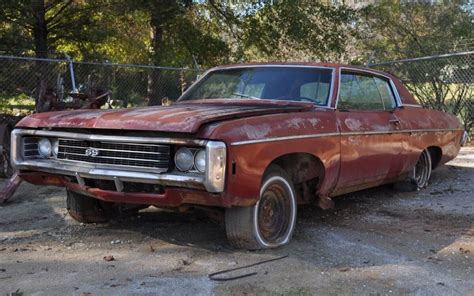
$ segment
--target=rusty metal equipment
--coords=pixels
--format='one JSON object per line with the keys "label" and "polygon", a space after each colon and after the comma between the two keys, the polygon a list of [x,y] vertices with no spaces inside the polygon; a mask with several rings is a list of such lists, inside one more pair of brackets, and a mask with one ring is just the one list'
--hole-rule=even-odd
{"label": "rusty metal equipment", "polygon": [[[65,93],[62,77],[58,76],[57,82],[55,87],[48,86],[45,80],[40,80],[38,94],[35,100],[35,113],[80,109],[99,109],[107,104],[110,109],[110,98],[111,92],[95,87],[90,86],[79,90],[76,88],[72,63],[67,56],[70,65],[69,70],[71,77],[72,89],[70,93]],[[13,169],[10,164],[10,134],[14,127],[24,116],[16,116],[8,114],[0,114],[0,177],[9,178],[5,185],[0,191],[0,205],[11,198],[22,182],[22,179]]]}

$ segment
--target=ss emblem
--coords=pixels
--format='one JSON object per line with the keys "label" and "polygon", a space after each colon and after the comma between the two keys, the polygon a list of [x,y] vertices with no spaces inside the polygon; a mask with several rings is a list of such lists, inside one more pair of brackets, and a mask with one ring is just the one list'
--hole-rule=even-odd
{"label": "ss emblem", "polygon": [[91,148],[93,147],[89,148],[88,148],[85,150],[85,154],[86,156],[95,157],[99,155],[99,150],[95,148]]}

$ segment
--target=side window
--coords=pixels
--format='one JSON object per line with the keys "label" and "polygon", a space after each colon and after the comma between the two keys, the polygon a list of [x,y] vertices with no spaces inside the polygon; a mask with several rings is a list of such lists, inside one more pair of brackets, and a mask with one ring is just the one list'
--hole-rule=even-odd
{"label": "side window", "polygon": [[390,110],[395,108],[396,107],[396,103],[395,98],[389,83],[388,81],[375,77],[374,79],[381,97],[385,110]]}
{"label": "side window", "polygon": [[340,109],[365,110],[392,110],[395,106],[395,101],[388,82],[373,76],[348,73],[342,73],[340,83],[341,83],[339,92],[338,107]]}
{"label": "side window", "polygon": [[303,84],[300,87],[300,97],[308,98],[319,104],[324,104],[326,103],[329,92],[330,83],[328,82],[311,82]]}

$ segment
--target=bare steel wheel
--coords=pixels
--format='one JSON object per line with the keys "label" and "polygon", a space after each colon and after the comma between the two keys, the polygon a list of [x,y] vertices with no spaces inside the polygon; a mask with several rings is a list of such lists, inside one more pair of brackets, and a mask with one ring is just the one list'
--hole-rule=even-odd
{"label": "bare steel wheel", "polygon": [[271,166],[267,171],[261,186],[259,201],[253,206],[249,207],[234,207],[226,210],[226,230],[229,241],[232,245],[238,248],[254,249],[273,248],[287,244],[290,240],[294,230],[296,219],[297,209],[295,192],[291,181],[284,170],[277,166]]}
{"label": "bare steel wheel", "polygon": [[428,181],[431,175],[432,167],[431,157],[429,152],[428,150],[424,150],[421,155],[417,163],[413,169],[411,175],[412,180],[415,185],[416,183],[417,189],[418,190],[424,188],[428,185]]}

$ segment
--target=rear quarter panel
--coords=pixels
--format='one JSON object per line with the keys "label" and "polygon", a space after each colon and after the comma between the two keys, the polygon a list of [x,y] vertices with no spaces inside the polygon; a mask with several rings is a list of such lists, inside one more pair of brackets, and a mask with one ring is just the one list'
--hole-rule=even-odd
{"label": "rear quarter panel", "polygon": [[403,129],[407,131],[403,147],[406,152],[405,170],[411,169],[415,164],[424,149],[434,146],[440,148],[442,152],[442,157],[439,164],[443,164],[456,157],[460,149],[460,141],[463,134],[463,128],[458,119],[453,115],[430,109],[406,106],[400,114],[400,118]]}

